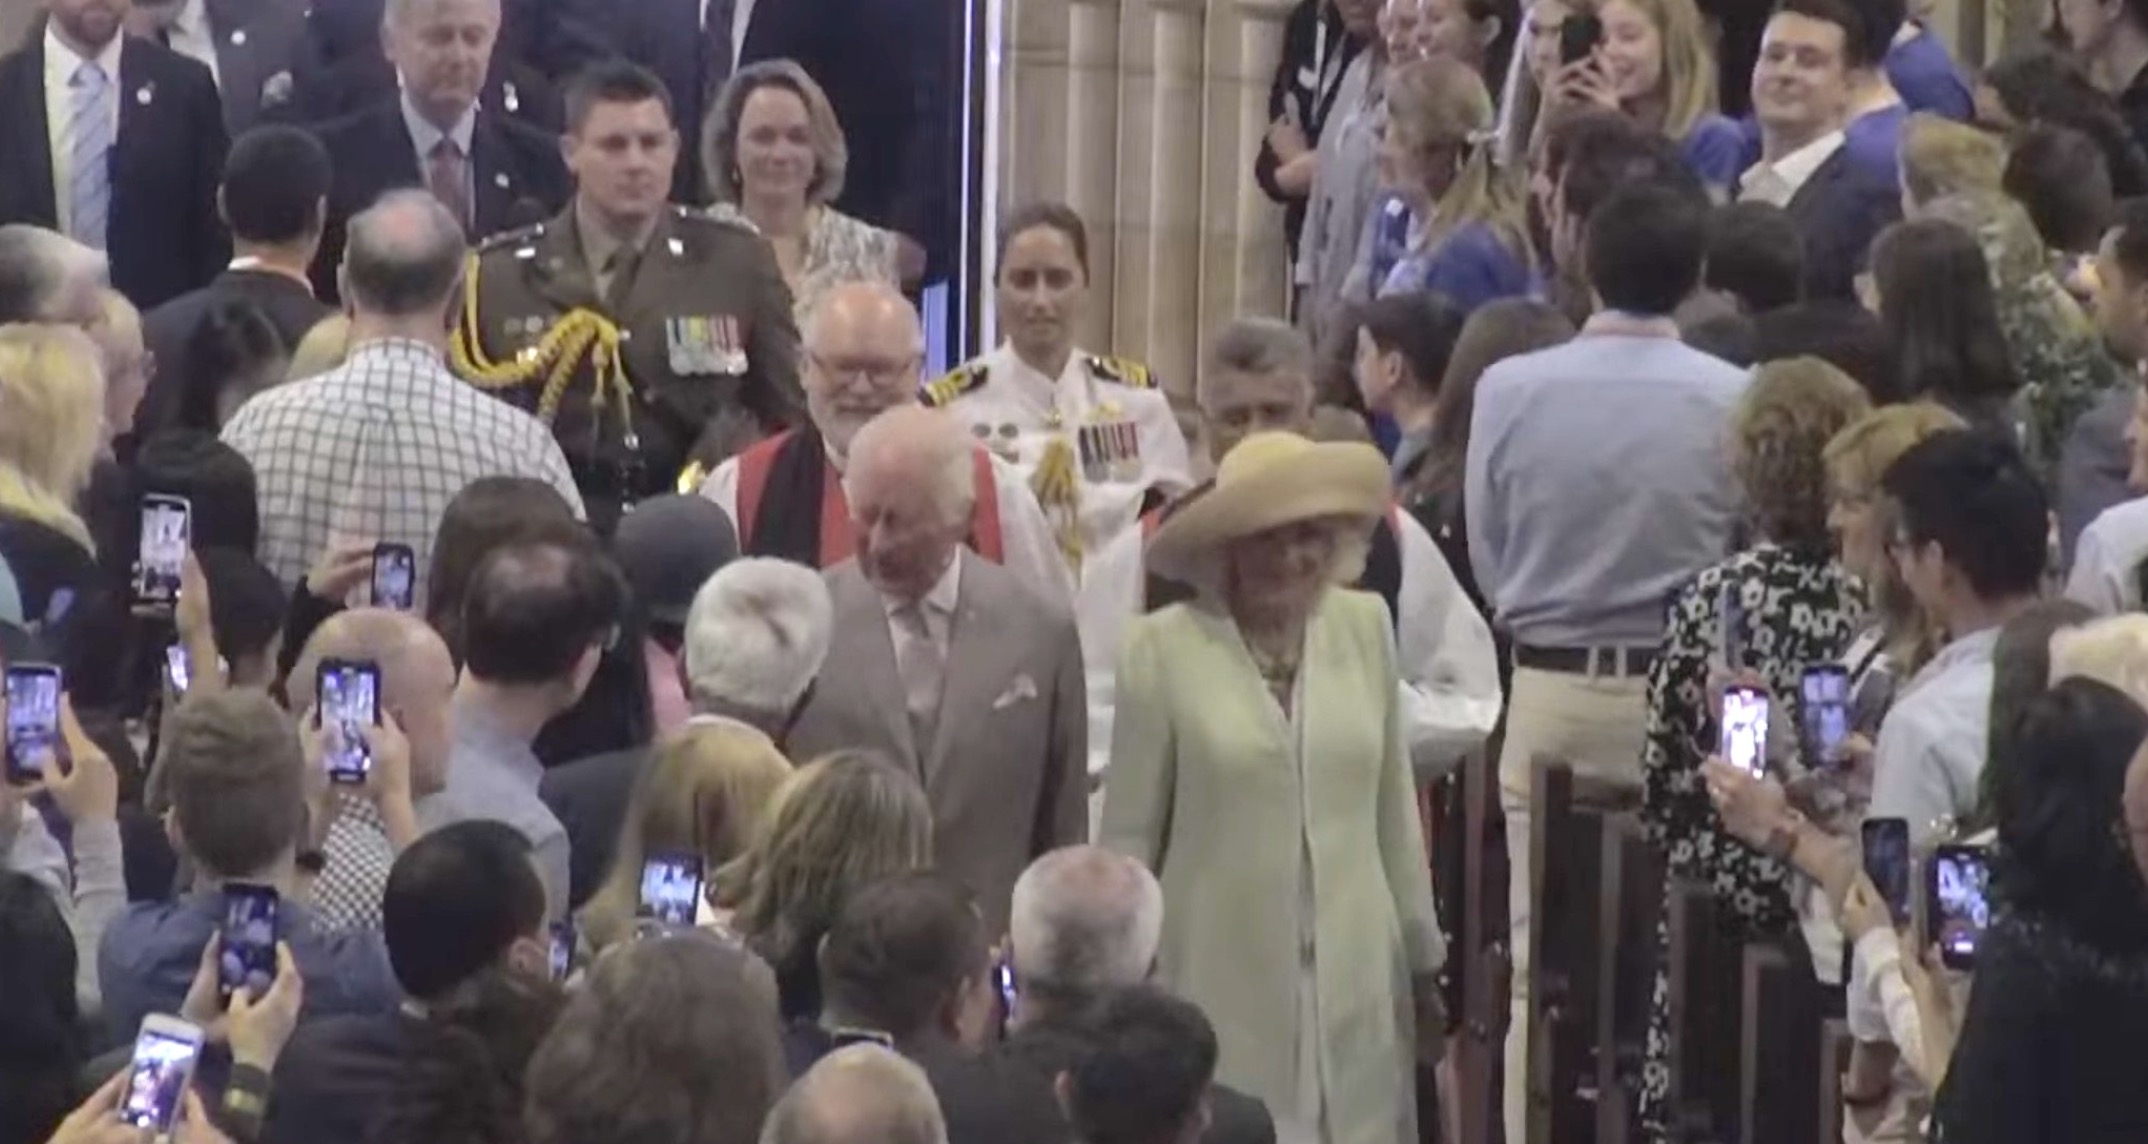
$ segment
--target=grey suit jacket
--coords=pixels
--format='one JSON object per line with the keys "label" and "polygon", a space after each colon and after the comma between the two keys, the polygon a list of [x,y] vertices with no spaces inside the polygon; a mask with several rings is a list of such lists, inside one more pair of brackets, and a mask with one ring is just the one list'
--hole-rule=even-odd
{"label": "grey suit jacket", "polygon": [[936,867],[968,883],[997,934],[1005,931],[1013,883],[1034,857],[1086,838],[1086,694],[1076,628],[1070,614],[1030,594],[1012,574],[964,549],[935,742],[918,745],[911,730],[883,599],[852,560],[824,572],[834,609],[834,640],[809,702],[785,742],[788,755],[801,762],[840,748],[881,750],[919,778],[933,807]]}

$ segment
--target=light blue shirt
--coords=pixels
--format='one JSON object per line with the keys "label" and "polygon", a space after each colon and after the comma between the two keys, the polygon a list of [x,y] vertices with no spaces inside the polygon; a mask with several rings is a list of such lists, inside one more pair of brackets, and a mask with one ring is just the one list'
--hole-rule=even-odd
{"label": "light blue shirt", "polygon": [[1989,712],[1994,677],[1993,654],[2000,630],[1995,627],[1960,637],[1947,645],[1911,680],[1882,723],[1875,748],[1874,787],[1867,817],[1898,817],[1906,820],[1913,844],[1924,845],[1935,836],[1934,824],[1943,819],[1965,820],[1976,808],[1981,773],[1987,759]]}
{"label": "light blue shirt", "polygon": [[515,828],[529,840],[547,891],[551,917],[564,918],[569,900],[569,841],[561,823],[538,795],[543,768],[528,742],[507,730],[486,712],[458,697],[451,707],[453,749],[445,789],[417,801],[414,808],[421,831],[429,832],[465,820],[492,820]]}
{"label": "light blue shirt", "polygon": [[[1658,646],[1670,593],[1693,575],[1729,555],[1742,500],[1730,468],[1727,424],[1748,380],[1745,371],[1679,343],[1669,322],[1601,314],[1566,345],[1498,362],[1481,379],[1465,466],[1465,500],[1472,563],[1485,596],[1516,643],[1539,647]],[[1635,332],[1659,324],[1661,333]]]}
{"label": "light blue shirt", "polygon": [[477,107],[474,103],[456,123],[451,131],[443,132],[420,114],[406,92],[400,98],[400,108],[415,149],[419,172],[423,175],[427,171],[432,152],[444,138],[452,139],[461,155],[467,162],[470,158],[473,144]]}

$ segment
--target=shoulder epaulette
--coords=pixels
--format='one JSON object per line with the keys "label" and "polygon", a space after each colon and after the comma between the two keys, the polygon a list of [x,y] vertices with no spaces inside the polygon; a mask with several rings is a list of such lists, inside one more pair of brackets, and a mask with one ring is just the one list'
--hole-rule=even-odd
{"label": "shoulder epaulette", "polygon": [[499,233],[483,240],[477,244],[476,250],[480,255],[493,253],[501,249],[511,247],[532,245],[546,233],[547,224],[541,222],[524,227]]}
{"label": "shoulder epaulette", "polygon": [[730,204],[719,204],[706,209],[675,205],[673,209],[677,218],[685,222],[738,230],[757,237],[761,234],[756,224]]}
{"label": "shoulder epaulette", "polygon": [[970,362],[923,386],[920,398],[927,407],[940,408],[950,404],[953,400],[982,386],[987,381],[988,369],[982,362]]}
{"label": "shoulder epaulette", "polygon": [[1133,388],[1146,389],[1155,387],[1150,368],[1144,363],[1129,358],[1089,355],[1086,360],[1088,368],[1098,379],[1117,383]]}

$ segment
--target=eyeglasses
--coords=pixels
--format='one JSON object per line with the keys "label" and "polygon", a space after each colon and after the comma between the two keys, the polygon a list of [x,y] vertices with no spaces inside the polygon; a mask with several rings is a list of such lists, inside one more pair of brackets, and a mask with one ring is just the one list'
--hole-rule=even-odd
{"label": "eyeglasses", "polygon": [[921,355],[912,355],[899,361],[832,361],[819,355],[808,352],[805,356],[814,371],[833,381],[857,383],[877,388],[890,387],[920,381]]}

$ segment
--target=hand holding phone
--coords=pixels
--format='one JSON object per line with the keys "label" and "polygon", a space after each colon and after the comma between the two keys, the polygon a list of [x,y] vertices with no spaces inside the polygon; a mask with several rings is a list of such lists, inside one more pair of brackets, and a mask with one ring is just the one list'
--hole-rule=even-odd
{"label": "hand holding phone", "polygon": [[219,993],[227,1000],[243,989],[258,998],[268,991],[276,979],[280,905],[280,894],[271,886],[242,883],[225,883],[225,914],[219,942]]}
{"label": "hand holding phone", "polygon": [[1900,926],[1911,918],[1912,865],[1907,820],[1897,817],[1867,818],[1861,825],[1862,861],[1864,871],[1886,905],[1893,924]]}
{"label": "hand holding phone", "polygon": [[1757,688],[1735,685],[1724,689],[1718,753],[1725,761],[1757,778],[1765,775],[1767,768],[1766,743],[1770,706],[1766,694]]}
{"label": "hand holding phone", "polygon": [[169,1015],[152,1014],[145,1018],[138,1035],[119,1104],[119,1120],[135,1128],[146,1130],[158,1138],[168,1137],[177,1123],[203,1046],[204,1035],[201,1027]]}
{"label": "hand holding phone", "polygon": [[549,976],[554,983],[566,983],[572,972],[577,942],[576,928],[571,920],[560,920],[549,925]]}
{"label": "hand holding phone", "polygon": [[186,561],[191,550],[191,505],[187,498],[160,494],[146,494],[140,499],[138,553],[134,583],[136,604],[159,608],[168,607],[178,599]]}
{"label": "hand holding phone", "polygon": [[1604,30],[1600,17],[1591,13],[1577,13],[1566,16],[1559,29],[1559,57],[1561,63],[1569,65],[1588,59],[1602,40]]}
{"label": "hand holding phone", "polygon": [[6,782],[19,786],[34,784],[44,779],[43,760],[56,755],[61,739],[62,672],[56,665],[37,663],[10,664],[3,675],[6,706]]}
{"label": "hand holding phone", "polygon": [[1851,732],[1849,684],[1847,669],[1838,664],[1824,664],[1808,668],[1803,674],[1800,684],[1801,731],[1806,757],[1815,768],[1839,766],[1844,758],[1844,748]]}
{"label": "hand holding phone", "polygon": [[416,571],[414,550],[408,545],[381,542],[374,547],[371,578],[373,602],[375,606],[404,611],[413,609]]}

